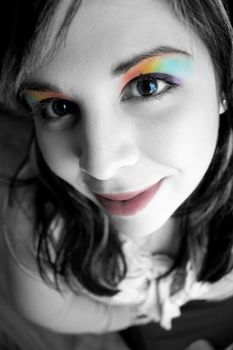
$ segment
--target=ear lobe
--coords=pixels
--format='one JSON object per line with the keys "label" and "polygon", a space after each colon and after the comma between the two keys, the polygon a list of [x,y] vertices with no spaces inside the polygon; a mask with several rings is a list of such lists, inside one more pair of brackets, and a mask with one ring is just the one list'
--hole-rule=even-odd
{"label": "ear lobe", "polygon": [[224,96],[221,100],[219,107],[219,113],[220,115],[226,112],[228,108],[228,106],[227,101],[225,97]]}

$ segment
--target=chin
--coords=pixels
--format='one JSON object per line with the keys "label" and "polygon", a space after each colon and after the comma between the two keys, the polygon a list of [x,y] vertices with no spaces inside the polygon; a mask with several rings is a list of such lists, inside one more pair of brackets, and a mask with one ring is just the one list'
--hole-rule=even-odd
{"label": "chin", "polygon": [[150,215],[150,217],[146,216],[139,216],[123,217],[111,216],[110,220],[118,231],[126,234],[132,236],[145,237],[154,232],[160,229],[168,222],[171,217],[173,213],[163,213],[162,215],[161,211],[159,215]]}

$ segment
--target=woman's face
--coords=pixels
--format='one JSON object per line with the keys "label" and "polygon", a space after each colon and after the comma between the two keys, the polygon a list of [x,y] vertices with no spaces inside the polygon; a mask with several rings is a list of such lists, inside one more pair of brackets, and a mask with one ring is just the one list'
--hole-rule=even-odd
{"label": "woman's face", "polygon": [[[58,175],[94,201],[106,211],[118,230],[127,234],[143,237],[161,228],[194,190],[200,182],[210,163],[216,146],[219,122],[219,114],[221,110],[213,65],[206,48],[197,36],[176,18],[164,0],[120,0],[116,1],[102,0],[85,0],[82,4],[70,26],[65,44],[61,45],[49,63],[34,72],[31,78],[32,85],[25,92],[25,97],[35,113],[35,124],[39,145],[46,161],[52,170]],[[94,194],[107,195],[122,195],[105,199]]]}

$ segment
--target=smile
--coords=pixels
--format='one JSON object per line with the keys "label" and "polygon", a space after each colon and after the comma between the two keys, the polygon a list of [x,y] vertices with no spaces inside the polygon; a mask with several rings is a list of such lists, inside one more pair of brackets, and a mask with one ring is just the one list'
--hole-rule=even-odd
{"label": "smile", "polygon": [[162,183],[163,178],[152,186],[143,191],[111,195],[103,194],[105,195],[94,194],[99,202],[109,213],[121,216],[127,216],[134,215],[138,213],[143,209],[144,209],[154,196],[159,189]]}

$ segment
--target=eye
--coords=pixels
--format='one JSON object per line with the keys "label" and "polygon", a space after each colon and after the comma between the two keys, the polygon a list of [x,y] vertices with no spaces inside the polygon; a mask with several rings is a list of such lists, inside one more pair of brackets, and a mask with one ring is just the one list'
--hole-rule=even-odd
{"label": "eye", "polygon": [[71,115],[77,112],[77,106],[73,103],[69,101],[65,100],[55,100],[49,101],[49,99],[46,103],[46,101],[41,102],[44,107],[43,111],[43,115],[48,117],[49,118],[53,119],[66,116]]}
{"label": "eye", "polygon": [[122,99],[125,100],[132,98],[140,98],[157,97],[168,91],[171,88],[177,86],[177,84],[173,81],[172,77],[168,78],[167,75],[163,78],[160,73],[160,77],[157,76],[152,74],[153,75],[147,74],[149,75],[142,75],[136,78],[129,82],[123,90],[123,94]]}
{"label": "eye", "polygon": [[50,123],[65,123],[72,120],[77,120],[80,115],[80,111],[79,106],[75,103],[71,101],[64,99],[47,98],[40,101],[36,103],[32,104],[28,103],[31,109],[30,113],[32,116],[40,118],[43,121]]}

